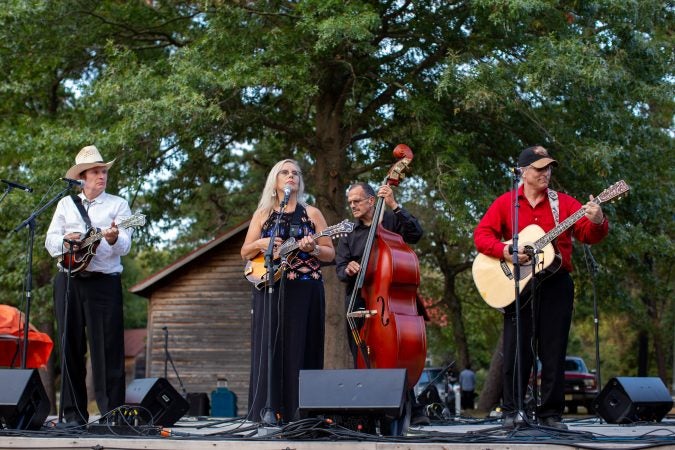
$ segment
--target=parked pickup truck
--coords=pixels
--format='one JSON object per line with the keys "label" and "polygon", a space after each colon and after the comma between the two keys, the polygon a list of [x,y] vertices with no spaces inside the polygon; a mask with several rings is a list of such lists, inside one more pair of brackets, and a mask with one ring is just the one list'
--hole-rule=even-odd
{"label": "parked pickup truck", "polygon": [[576,414],[579,406],[584,406],[589,414],[593,414],[593,402],[599,391],[596,381],[596,375],[590,371],[581,357],[573,356],[567,356],[565,363],[565,404],[570,414]]}
{"label": "parked pickup truck", "polygon": [[[569,414],[577,414],[579,405],[585,407],[589,414],[594,414],[593,403],[599,391],[597,386],[595,373],[590,371],[581,357],[575,356],[566,356],[564,378],[564,393],[565,405]],[[530,385],[525,397],[525,401],[528,409],[533,409],[533,399],[531,394],[532,378],[530,376]],[[538,361],[538,380],[541,380],[541,365]]]}

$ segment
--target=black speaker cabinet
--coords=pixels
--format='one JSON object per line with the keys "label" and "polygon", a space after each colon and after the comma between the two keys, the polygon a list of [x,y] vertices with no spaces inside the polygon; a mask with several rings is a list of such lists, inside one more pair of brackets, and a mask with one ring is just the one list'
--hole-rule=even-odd
{"label": "black speaker cabinet", "polygon": [[660,422],[673,406],[673,400],[668,390],[660,378],[656,377],[617,377],[610,380],[595,400],[594,405],[596,411],[607,423],[616,424],[622,424],[640,422]]}
{"label": "black speaker cabinet", "polygon": [[42,426],[50,411],[51,405],[37,370],[33,369],[0,369],[0,428],[7,429],[22,429],[39,430]]}
{"label": "black speaker cabinet", "polygon": [[181,396],[165,378],[146,378],[133,380],[127,387],[126,392],[126,404],[132,406],[139,406],[138,411],[142,421],[146,424],[164,426],[171,426],[177,421],[185,415],[189,408],[189,404],[187,400]]}
{"label": "black speaker cabinet", "polygon": [[343,415],[377,415],[397,418],[401,416],[403,411],[405,393],[406,369],[345,369],[343,370],[301,370],[299,378],[299,410],[302,416],[334,414]]}

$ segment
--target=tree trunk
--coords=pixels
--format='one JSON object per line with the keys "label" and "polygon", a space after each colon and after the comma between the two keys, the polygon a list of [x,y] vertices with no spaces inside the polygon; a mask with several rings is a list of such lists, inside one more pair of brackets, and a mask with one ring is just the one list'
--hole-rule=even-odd
{"label": "tree trunk", "polygon": [[487,377],[483,389],[479,394],[478,410],[486,412],[491,410],[500,404],[503,390],[502,376],[503,360],[503,335],[501,335],[493,353]]}
{"label": "tree trunk", "polygon": [[455,292],[454,273],[445,274],[445,286],[443,300],[448,310],[449,319],[452,326],[453,336],[456,349],[456,354],[460,361],[459,370],[461,370],[470,364],[470,356],[463,321],[461,304]]}
{"label": "tree trunk", "polygon": [[646,377],[648,372],[648,352],[649,344],[648,346],[649,338],[647,330],[641,330],[638,335],[638,358],[637,377]]}
{"label": "tree trunk", "polygon": [[345,312],[344,307],[345,290],[343,284],[338,280],[334,270],[334,266],[326,266],[328,270],[324,272],[324,282],[326,294],[326,331],[325,346],[324,365],[326,369],[333,369],[352,368],[353,365],[347,339]]}
{"label": "tree trunk", "polygon": [[[353,81],[352,74],[341,66],[336,66],[320,84],[321,93],[317,96],[316,107],[316,127],[315,142],[310,143],[309,150],[315,162],[312,171],[313,191],[316,195],[316,205],[323,213],[329,226],[344,220],[346,213],[346,183],[349,179],[346,170],[345,150],[351,141],[351,129],[342,125],[344,103]],[[322,268],[326,297],[325,346],[324,364],[326,368],[343,368],[352,366],[350,353],[347,340],[346,321],[344,306],[344,286],[337,278],[334,265],[327,265]]]}
{"label": "tree trunk", "polygon": [[665,382],[667,382],[667,378],[666,353],[661,331],[662,329],[659,318],[657,317],[651,317],[652,326],[650,332],[652,339],[654,351],[654,355],[657,368],[657,375]]}
{"label": "tree trunk", "polygon": [[[316,164],[312,170],[312,178],[314,185],[317,199],[316,206],[322,211],[329,226],[337,223],[344,219],[345,208],[341,208],[337,205],[345,205],[346,200],[345,191],[346,186],[342,186],[338,174],[343,172],[342,162],[344,150],[339,140],[328,139],[315,156]],[[347,340],[346,319],[344,307],[345,287],[337,278],[334,263],[322,267],[326,300],[325,341],[324,367],[329,368],[352,368],[352,362]],[[336,240],[333,245],[337,246]]]}

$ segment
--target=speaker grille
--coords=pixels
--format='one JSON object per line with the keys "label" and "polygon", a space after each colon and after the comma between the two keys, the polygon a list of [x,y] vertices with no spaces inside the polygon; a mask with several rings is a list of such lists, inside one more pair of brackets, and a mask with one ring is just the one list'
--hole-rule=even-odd
{"label": "speaker grille", "polygon": [[15,429],[26,429],[37,430],[41,428],[51,409],[51,405],[37,370],[33,369],[0,369],[0,416],[0,428]]}
{"label": "speaker grille", "polygon": [[594,405],[597,412],[607,423],[618,424],[623,424],[639,422],[660,422],[672,407],[673,401],[665,385],[659,377],[617,377],[611,379],[595,400]]}
{"label": "speaker grille", "polygon": [[136,405],[140,406],[139,413],[142,419],[149,424],[164,426],[171,426],[177,421],[185,415],[189,408],[189,404],[173,387],[165,378],[146,378],[144,379],[136,379],[129,384],[126,391],[126,403],[129,405]]}
{"label": "speaker grille", "polygon": [[384,414],[396,417],[400,416],[403,408],[405,391],[406,369],[354,369],[352,370],[300,370],[300,381],[299,406],[300,411],[308,414],[313,413],[363,414],[368,413]]}

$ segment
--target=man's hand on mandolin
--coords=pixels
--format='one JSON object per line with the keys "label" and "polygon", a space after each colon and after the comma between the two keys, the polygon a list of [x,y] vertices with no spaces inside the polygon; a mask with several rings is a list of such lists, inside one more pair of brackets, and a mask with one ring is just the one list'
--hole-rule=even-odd
{"label": "man's hand on mandolin", "polygon": [[102,233],[103,237],[105,238],[109,245],[114,245],[117,240],[119,234],[119,230],[117,226],[114,221],[113,221],[110,228],[103,230]]}

